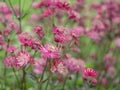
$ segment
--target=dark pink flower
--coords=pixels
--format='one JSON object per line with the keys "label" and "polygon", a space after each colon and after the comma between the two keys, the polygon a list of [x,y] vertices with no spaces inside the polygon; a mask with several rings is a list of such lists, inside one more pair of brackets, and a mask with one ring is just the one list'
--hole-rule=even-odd
{"label": "dark pink flower", "polygon": [[43,17],[47,17],[53,15],[53,11],[50,9],[48,9],[43,12]]}
{"label": "dark pink flower", "polygon": [[84,77],[89,78],[89,77],[92,78],[96,78],[97,76],[97,72],[91,68],[86,68],[88,69],[84,69],[83,73]]}
{"label": "dark pink flower", "polygon": [[57,43],[64,44],[68,43],[72,40],[71,33],[70,35],[71,30],[64,27],[54,27],[53,32],[54,34],[54,38]]}
{"label": "dark pink flower", "polygon": [[42,27],[40,26],[38,26],[34,28],[34,32],[39,36],[42,38],[42,36],[43,38],[45,34]]}

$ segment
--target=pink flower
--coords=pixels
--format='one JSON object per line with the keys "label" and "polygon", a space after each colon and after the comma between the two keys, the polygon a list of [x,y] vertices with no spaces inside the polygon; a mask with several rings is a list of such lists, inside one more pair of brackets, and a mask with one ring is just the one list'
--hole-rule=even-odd
{"label": "pink flower", "polygon": [[4,61],[4,64],[8,67],[15,67],[17,63],[17,61],[15,57],[13,56],[9,56],[11,57],[6,57]]}
{"label": "pink flower", "polygon": [[83,73],[84,77],[89,78],[96,78],[97,76],[97,72],[91,68],[86,68],[88,69],[84,69]]}
{"label": "pink flower", "polygon": [[116,46],[120,48],[120,38],[116,38],[114,41]]}
{"label": "pink flower", "polygon": [[42,27],[40,26],[38,26],[34,28],[34,32],[39,36],[42,38],[42,36],[43,38],[45,34]]}
{"label": "pink flower", "polygon": [[53,11],[50,9],[46,9],[48,10],[44,11],[43,16],[46,17],[53,15]]}
{"label": "pink flower", "polygon": [[94,31],[90,31],[87,35],[88,37],[98,42],[101,38],[99,34],[100,33],[98,33]]}
{"label": "pink flower", "polygon": [[40,46],[40,41],[36,39],[30,34],[26,32],[22,32],[24,33],[21,33],[18,37],[19,40],[23,46],[28,46],[32,48],[33,49],[39,48]]}
{"label": "pink flower", "polygon": [[17,60],[17,65],[21,67],[23,67],[27,65],[29,63],[30,59],[30,54],[28,52],[24,51],[23,51],[21,52],[20,52],[16,58]]}
{"label": "pink flower", "polygon": [[104,57],[104,59],[105,67],[108,68],[111,66],[113,66],[116,62],[116,61],[115,57],[111,54],[106,54]]}
{"label": "pink flower", "polygon": [[111,66],[112,67],[109,67],[107,71],[110,77],[113,78],[116,76],[116,71],[115,67]]}
{"label": "pink flower", "polygon": [[51,44],[46,44],[46,45],[41,47],[40,50],[43,55],[48,58],[60,58],[60,54],[59,50],[55,45]]}
{"label": "pink flower", "polygon": [[84,29],[81,27],[79,27],[72,30],[72,36],[74,39],[78,39],[80,36],[84,35]]}
{"label": "pink flower", "polygon": [[7,50],[7,52],[12,53],[14,53],[15,52],[17,48],[14,46],[10,46]]}
{"label": "pink flower", "polygon": [[84,61],[79,59],[79,60],[76,59],[70,56],[69,55],[66,61],[65,59],[65,63],[64,61],[66,67],[67,67],[70,72],[77,73],[82,72],[85,66],[85,62]]}
{"label": "pink flower", "polygon": [[5,29],[4,31],[4,35],[5,37],[9,35],[11,32],[11,30]]}
{"label": "pink flower", "polygon": [[78,20],[80,19],[80,14],[78,12],[74,11],[71,11],[67,14],[69,14],[69,18],[71,19]]}
{"label": "pink flower", "polygon": [[44,70],[46,63],[46,59],[44,58],[40,58],[39,60],[35,62],[35,66],[34,73],[38,74],[42,74]]}
{"label": "pink flower", "polygon": [[66,76],[68,73],[68,69],[67,68],[62,61],[60,61],[56,60],[55,62],[54,60],[54,66],[51,67],[51,70],[54,74],[55,72],[64,76]]}
{"label": "pink flower", "polygon": [[70,34],[71,31],[68,29],[64,27],[54,27],[53,31],[55,40],[57,43],[64,44],[69,43],[72,39],[71,35]]}

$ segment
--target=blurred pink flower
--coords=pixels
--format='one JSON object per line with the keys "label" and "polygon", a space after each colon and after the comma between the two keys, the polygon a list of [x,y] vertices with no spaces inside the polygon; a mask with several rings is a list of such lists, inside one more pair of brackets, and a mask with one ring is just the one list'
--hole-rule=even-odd
{"label": "blurred pink flower", "polygon": [[35,61],[35,66],[34,73],[37,74],[42,74],[44,70],[45,66],[47,62],[45,61],[48,61],[44,58],[41,58],[37,61]]}
{"label": "blurred pink flower", "polygon": [[65,65],[68,69],[70,72],[77,73],[82,72],[85,67],[85,62],[84,61],[80,59],[76,59],[70,56],[68,56],[68,57],[65,61]]}
{"label": "blurred pink flower", "polygon": [[28,52],[24,51],[23,51],[19,53],[16,58],[17,60],[17,65],[21,67],[23,67],[27,65],[29,63],[30,59],[30,54]]}
{"label": "blurred pink flower", "polygon": [[10,46],[7,50],[7,52],[12,53],[14,53],[15,52],[17,48],[14,46]]}
{"label": "blurred pink flower", "polygon": [[114,41],[116,46],[120,48],[120,38],[116,38]]}
{"label": "blurred pink flower", "polygon": [[60,58],[60,54],[59,50],[55,45],[51,44],[46,44],[46,45],[41,47],[40,50],[43,55],[48,58]]}
{"label": "blurred pink flower", "polygon": [[55,72],[64,76],[66,76],[68,74],[68,70],[66,66],[64,65],[63,61],[61,61],[55,60],[54,62],[54,66],[51,67],[51,70],[54,74]]}
{"label": "blurred pink flower", "polygon": [[45,34],[42,27],[40,26],[38,26],[34,28],[34,32],[40,37],[42,38],[42,36],[43,38]]}
{"label": "blurred pink flower", "polygon": [[17,61],[15,57],[13,56],[9,56],[11,57],[6,57],[4,61],[4,64],[8,67],[13,67],[11,68],[16,67]]}

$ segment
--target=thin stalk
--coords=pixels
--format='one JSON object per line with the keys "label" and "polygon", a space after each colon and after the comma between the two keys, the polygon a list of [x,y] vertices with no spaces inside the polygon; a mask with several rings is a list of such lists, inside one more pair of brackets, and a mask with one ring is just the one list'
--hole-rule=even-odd
{"label": "thin stalk", "polygon": [[44,68],[44,70],[40,79],[40,87],[39,85],[40,90],[42,89],[42,80],[44,76],[45,72],[47,68],[47,65],[48,61],[47,59],[46,64]]}
{"label": "thin stalk", "polygon": [[12,10],[15,16],[17,17],[17,15],[12,4],[10,0],[5,1],[7,0],[4,0],[8,7],[10,6],[7,4],[7,1],[8,1]]}
{"label": "thin stalk", "polygon": [[22,82],[22,86],[21,90],[26,90],[26,74],[25,69],[23,69],[23,73]]}
{"label": "thin stalk", "polygon": [[14,68],[13,67],[13,72],[17,82],[19,83],[17,84],[20,84],[19,80],[17,76]]}
{"label": "thin stalk", "polygon": [[65,86],[67,82],[68,76],[66,76],[64,82],[61,90],[64,90]]}
{"label": "thin stalk", "polygon": [[74,90],[77,90],[77,87],[76,86],[79,74],[80,73],[77,73],[75,78],[74,85]]}

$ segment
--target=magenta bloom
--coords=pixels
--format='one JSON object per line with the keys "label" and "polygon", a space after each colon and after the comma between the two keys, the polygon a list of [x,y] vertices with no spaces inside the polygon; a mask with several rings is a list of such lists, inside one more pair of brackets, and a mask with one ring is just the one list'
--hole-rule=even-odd
{"label": "magenta bloom", "polygon": [[55,40],[57,43],[64,44],[69,43],[72,39],[70,32],[72,31],[64,27],[55,27],[53,30]]}
{"label": "magenta bloom", "polygon": [[91,68],[86,68],[88,69],[84,69],[83,73],[86,78],[96,78],[97,76],[97,72]]}
{"label": "magenta bloom", "polygon": [[19,40],[23,46],[28,46],[32,48],[32,49],[36,49],[35,48],[40,46],[40,44],[39,40],[35,39],[32,35],[26,32],[22,32],[24,33],[21,33],[18,37]]}
{"label": "magenta bloom", "polygon": [[17,61],[15,57],[13,56],[9,56],[11,57],[6,57],[4,61],[5,66],[10,67],[15,67],[17,63]]}
{"label": "magenta bloom", "polygon": [[48,9],[44,11],[43,15],[44,17],[48,17],[52,15],[53,15],[53,11],[50,9]]}
{"label": "magenta bloom", "polygon": [[28,52],[24,51],[22,52],[20,52],[16,58],[17,60],[17,65],[21,67],[22,67],[26,66],[29,62],[31,60],[30,55]]}
{"label": "magenta bloom", "polygon": [[41,47],[40,50],[43,55],[48,58],[59,58],[60,57],[60,53],[59,50],[55,45],[51,44],[46,44],[46,45]]}
{"label": "magenta bloom", "polygon": [[34,28],[34,32],[40,37],[42,38],[42,36],[43,38],[45,34],[42,27],[40,26],[38,26]]}

